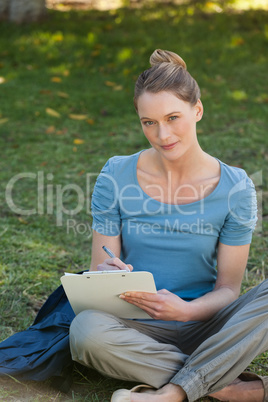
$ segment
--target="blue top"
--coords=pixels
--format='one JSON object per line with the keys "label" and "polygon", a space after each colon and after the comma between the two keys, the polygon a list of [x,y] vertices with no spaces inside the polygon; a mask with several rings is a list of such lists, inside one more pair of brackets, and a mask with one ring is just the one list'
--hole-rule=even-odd
{"label": "blue top", "polygon": [[166,289],[187,301],[200,297],[213,289],[216,281],[216,266],[217,250],[219,241],[227,245],[242,245],[250,243],[257,218],[257,210],[256,193],[252,182],[243,169],[229,166],[220,161],[221,173],[219,182],[215,189],[206,197],[198,201],[182,205],[176,205],[163,203],[147,195],[139,185],[137,177],[137,163],[141,151],[129,156],[116,156],[109,159],[103,168],[95,184],[92,200],[93,230],[106,235],[115,236],[121,233],[122,239],[121,259],[126,263],[131,263],[136,271],[147,271],[152,272],[158,290]]}

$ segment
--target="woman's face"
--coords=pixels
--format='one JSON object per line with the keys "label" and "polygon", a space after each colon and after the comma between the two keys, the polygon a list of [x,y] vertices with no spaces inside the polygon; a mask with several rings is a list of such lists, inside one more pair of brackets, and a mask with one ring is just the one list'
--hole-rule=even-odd
{"label": "woman's face", "polygon": [[162,91],[158,93],[145,92],[138,98],[137,105],[138,111],[144,134],[154,149],[160,153],[165,158],[171,160],[179,158],[193,147],[198,145],[196,134],[196,122],[201,120],[203,112],[202,104],[200,99],[194,107],[189,103],[181,100],[171,92]]}

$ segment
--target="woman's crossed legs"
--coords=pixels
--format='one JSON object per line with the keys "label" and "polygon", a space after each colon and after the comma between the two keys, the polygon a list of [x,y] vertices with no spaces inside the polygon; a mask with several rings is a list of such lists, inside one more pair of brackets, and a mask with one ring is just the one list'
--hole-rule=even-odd
{"label": "woman's crossed legs", "polygon": [[264,389],[261,381],[255,381],[247,382],[236,379],[240,374],[257,355],[268,349],[268,339],[267,335],[268,323],[268,281],[265,281],[215,315],[209,322],[179,323],[159,323],[152,321],[145,323],[129,320],[123,320],[108,314],[92,310],[82,312],[74,320],[70,329],[70,342],[73,359],[87,366],[94,368],[103,374],[110,377],[150,384],[158,389],[153,393],[131,393],[131,401],[162,401],[177,402],[182,401],[187,397],[189,401],[194,401],[205,395],[210,395],[220,400],[260,402],[264,400]]}

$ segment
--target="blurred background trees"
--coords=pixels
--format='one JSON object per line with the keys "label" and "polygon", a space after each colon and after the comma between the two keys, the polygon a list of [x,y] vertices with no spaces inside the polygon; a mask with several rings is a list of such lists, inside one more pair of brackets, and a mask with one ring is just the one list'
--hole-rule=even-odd
{"label": "blurred background trees", "polygon": [[19,23],[23,22],[36,21],[44,17],[46,10],[45,6],[46,4],[46,0],[0,0],[0,19],[8,19],[11,21]]}

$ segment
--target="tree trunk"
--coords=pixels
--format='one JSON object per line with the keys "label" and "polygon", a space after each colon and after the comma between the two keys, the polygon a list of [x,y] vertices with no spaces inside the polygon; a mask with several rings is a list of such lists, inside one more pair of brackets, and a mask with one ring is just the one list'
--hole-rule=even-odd
{"label": "tree trunk", "polygon": [[10,0],[0,0],[0,20],[2,20],[8,18],[9,1]]}
{"label": "tree trunk", "polygon": [[0,19],[7,18],[11,21],[18,23],[36,21],[41,19],[45,15],[46,11],[45,4],[47,0],[0,0]]}

